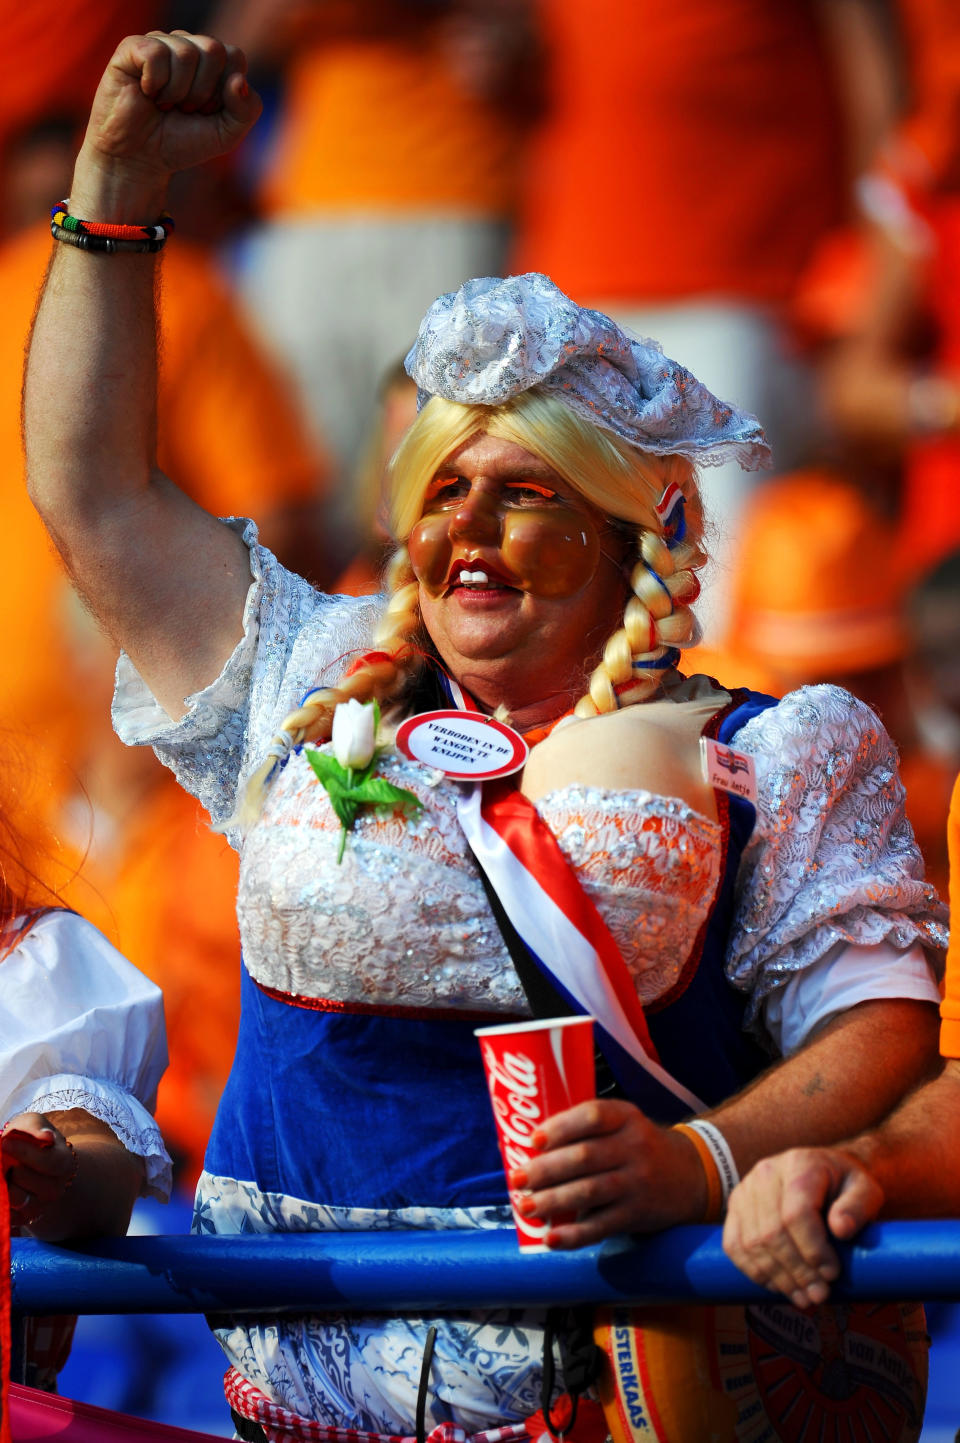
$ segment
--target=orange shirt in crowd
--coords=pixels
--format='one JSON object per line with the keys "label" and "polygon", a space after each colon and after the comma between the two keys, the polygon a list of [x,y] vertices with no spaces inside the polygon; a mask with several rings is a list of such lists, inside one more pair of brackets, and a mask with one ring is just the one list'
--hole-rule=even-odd
{"label": "orange shirt in crowd", "polygon": [[535,142],[520,197],[521,222],[512,270],[545,270],[564,290],[581,299],[660,302],[695,295],[779,302],[787,296],[817,237],[840,217],[843,157],[833,85],[816,20],[817,5],[799,0],[691,0],[676,6],[656,0],[540,0],[550,63],[546,119]]}
{"label": "orange shirt in crowd", "polygon": [[407,37],[365,38],[368,28],[361,16],[355,32],[304,40],[291,56],[284,80],[284,104],[277,141],[266,172],[260,204],[268,215],[294,217],[322,210],[344,213],[424,211],[435,216],[497,216],[507,213],[513,201],[516,169],[516,129],[501,108],[470,94],[454,77],[430,26],[413,28]]}

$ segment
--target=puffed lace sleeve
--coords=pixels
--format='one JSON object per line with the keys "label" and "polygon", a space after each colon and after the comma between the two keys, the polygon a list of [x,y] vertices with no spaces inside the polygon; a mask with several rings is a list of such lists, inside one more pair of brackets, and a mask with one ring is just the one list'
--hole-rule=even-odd
{"label": "puffed lace sleeve", "polygon": [[165,1199],[170,1191],[171,1163],[152,1114],[158,1084],[168,1062],[161,992],[88,922],[68,911],[52,911],[40,917],[0,964],[0,1122],[24,1111],[48,1112],[82,1108],[109,1126],[127,1149],[145,1160],[144,1192]]}
{"label": "puffed lace sleeve", "polygon": [[218,678],[202,691],[185,699],[188,710],[177,722],[171,721],[125,654],[119,658],[113,707],[114,728],[126,744],[150,745],[187,791],[199,799],[215,823],[224,823],[235,811],[244,781],[261,762],[282,718],[296,707],[307,689],[339,680],[352,652],[367,650],[382,607],[377,598],[328,597],[282,566],[257,540],[254,522],[233,518],[225,523],[234,527],[250,549],[251,582],[244,609],[243,636]]}
{"label": "puffed lace sleeve", "polygon": [[901,951],[918,942],[937,952],[947,944],[946,910],[932,887],[923,881],[923,861],[904,813],[904,789],[898,774],[896,749],[879,720],[867,706],[838,686],[804,687],[749,721],[736,735],[731,745],[754,756],[758,789],[756,825],[740,866],[737,909],[728,949],[727,974],[733,984],[751,995],[748,1020],[754,1022],[763,999],[844,942],[864,946],[884,941]]}

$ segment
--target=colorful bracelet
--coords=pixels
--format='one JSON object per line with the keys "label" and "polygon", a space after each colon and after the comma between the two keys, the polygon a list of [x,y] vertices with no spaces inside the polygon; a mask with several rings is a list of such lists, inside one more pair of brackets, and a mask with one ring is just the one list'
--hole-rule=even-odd
{"label": "colorful bracelet", "polygon": [[64,201],[51,208],[51,233],[56,240],[86,251],[104,254],[124,253],[151,254],[159,252],[163,247],[169,234],[174,228],[174,221],[165,212],[155,225],[124,225],[84,221],[70,215],[66,209],[68,202]]}
{"label": "colorful bracelet", "polygon": [[117,240],[136,241],[147,239],[162,240],[175,230],[175,222],[168,212],[163,212],[154,225],[129,225],[86,221],[70,215],[68,209],[69,201],[65,199],[51,208],[51,221],[67,230],[106,237]]}

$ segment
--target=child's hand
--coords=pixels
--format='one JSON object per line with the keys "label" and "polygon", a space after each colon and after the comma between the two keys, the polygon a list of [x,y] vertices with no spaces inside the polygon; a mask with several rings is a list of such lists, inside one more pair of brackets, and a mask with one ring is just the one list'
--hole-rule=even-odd
{"label": "child's hand", "polygon": [[21,1113],[6,1124],[0,1137],[3,1171],[7,1181],[12,1219],[15,1224],[28,1226],[62,1198],[75,1177],[78,1164],[77,1154],[69,1141],[46,1117],[38,1113]]}

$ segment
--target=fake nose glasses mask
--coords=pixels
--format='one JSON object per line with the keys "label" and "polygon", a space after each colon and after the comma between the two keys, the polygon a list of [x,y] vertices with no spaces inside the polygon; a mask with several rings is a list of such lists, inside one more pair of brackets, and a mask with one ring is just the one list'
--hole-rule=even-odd
{"label": "fake nose glasses mask", "polygon": [[575,595],[592,579],[602,555],[598,527],[588,513],[546,487],[526,482],[502,487],[499,491],[451,491],[446,502],[443,488],[427,496],[424,506],[433,507],[415,524],[407,544],[413,571],[431,596],[438,596],[456,584],[477,588],[499,584],[544,597],[561,598]]}

